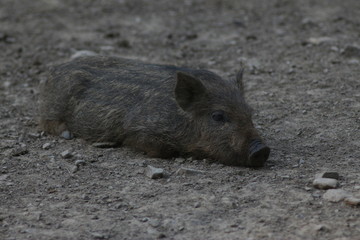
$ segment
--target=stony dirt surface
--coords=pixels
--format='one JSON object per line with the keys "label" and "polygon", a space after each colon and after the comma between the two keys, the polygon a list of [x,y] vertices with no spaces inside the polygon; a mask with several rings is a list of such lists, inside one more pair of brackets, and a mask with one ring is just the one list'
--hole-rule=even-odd
{"label": "stony dirt surface", "polygon": [[[322,198],[326,190],[315,189],[312,184],[316,174],[326,169],[340,173],[339,188],[356,197],[360,197],[360,48],[360,0],[305,0],[301,1],[279,0],[188,0],[180,1],[112,0],[106,1],[84,0],[0,0],[0,239],[274,239],[360,239],[360,208],[347,205],[342,201],[334,203]],[[224,166],[207,160],[178,159],[168,160],[150,158],[125,148],[96,148],[81,139],[63,140],[56,136],[46,136],[37,129],[37,116],[38,84],[45,78],[49,66],[69,60],[72,55],[80,50],[131,58],[150,62],[209,69],[225,77],[233,77],[242,63],[246,66],[245,81],[248,102],[255,110],[254,121],[272,149],[270,159],[263,169]],[[151,179],[143,174],[147,164],[165,170],[165,178]],[[175,172],[182,167],[194,169],[196,173],[185,171]],[[67,150],[71,153],[69,158],[62,157],[62,153]]]}

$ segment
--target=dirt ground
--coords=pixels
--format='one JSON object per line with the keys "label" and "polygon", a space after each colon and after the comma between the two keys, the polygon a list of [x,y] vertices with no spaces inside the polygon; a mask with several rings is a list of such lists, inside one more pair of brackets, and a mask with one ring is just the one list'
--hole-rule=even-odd
{"label": "dirt ground", "polygon": [[[301,1],[279,0],[188,0],[180,1],[158,0],[110,0],[106,1],[86,0],[1,0],[0,5],[0,239],[275,239],[360,239],[360,208],[348,206],[344,202],[332,203],[323,198],[324,190],[315,189],[312,184],[316,174],[325,170],[337,171],[340,175],[340,188],[360,198],[360,49],[360,0],[305,0]],[[247,67],[244,78],[248,103],[255,109],[254,122],[273,151],[265,167],[260,169],[226,166],[206,160],[167,160],[150,158],[126,148],[96,148],[81,139],[67,140],[41,133],[37,127],[38,83],[45,79],[49,66],[66,61],[80,50],[137,59],[149,62],[209,69],[226,78],[233,77],[242,63]],[[143,174],[146,165],[164,169],[168,173],[165,178],[153,180]],[[194,175],[174,174],[181,167],[204,171]],[[68,149],[74,157],[64,159],[60,154]]]}

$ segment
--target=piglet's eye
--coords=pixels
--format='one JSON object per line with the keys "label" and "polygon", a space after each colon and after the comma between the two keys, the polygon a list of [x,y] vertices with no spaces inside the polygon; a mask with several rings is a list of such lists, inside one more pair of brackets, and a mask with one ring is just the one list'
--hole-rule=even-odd
{"label": "piglet's eye", "polygon": [[226,122],[227,120],[227,119],[224,112],[221,110],[217,110],[219,111],[214,111],[211,116],[214,121],[219,122]]}

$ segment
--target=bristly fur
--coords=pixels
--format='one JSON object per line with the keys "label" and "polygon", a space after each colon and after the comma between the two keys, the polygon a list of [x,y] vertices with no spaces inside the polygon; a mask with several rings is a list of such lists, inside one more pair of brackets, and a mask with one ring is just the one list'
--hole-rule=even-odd
{"label": "bristly fur", "polygon": [[[41,87],[40,112],[40,126],[46,131],[53,134],[59,134],[65,130],[71,131],[73,135],[94,142],[112,141],[144,151],[150,156],[167,158],[180,155],[193,155],[199,158],[213,158],[226,164],[239,165],[248,165],[248,145],[250,140],[260,138],[252,123],[250,107],[246,103],[243,96],[242,80],[238,77],[238,82],[228,81],[209,71],[160,65],[148,64],[137,61],[111,57],[103,57],[97,56],[77,59],[53,68],[48,79]],[[227,116],[228,122],[219,123],[211,119],[211,113],[218,110],[223,111]]]}

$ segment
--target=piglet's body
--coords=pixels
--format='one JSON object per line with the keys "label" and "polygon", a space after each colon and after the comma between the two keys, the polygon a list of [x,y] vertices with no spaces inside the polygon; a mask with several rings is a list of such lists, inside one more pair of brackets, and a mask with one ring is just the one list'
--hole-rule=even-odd
{"label": "piglet's body", "polygon": [[40,126],[46,131],[53,134],[59,134],[66,130],[70,131],[73,135],[94,142],[114,142],[146,152],[149,156],[167,158],[178,156],[193,156],[197,158],[211,158],[226,164],[259,167],[267,160],[270,150],[263,142],[253,125],[251,117],[251,111],[244,99],[240,73],[235,81],[227,81],[209,71],[150,64],[120,58],[95,56],[77,59],[53,68],[48,79],[41,87],[40,112]]}

